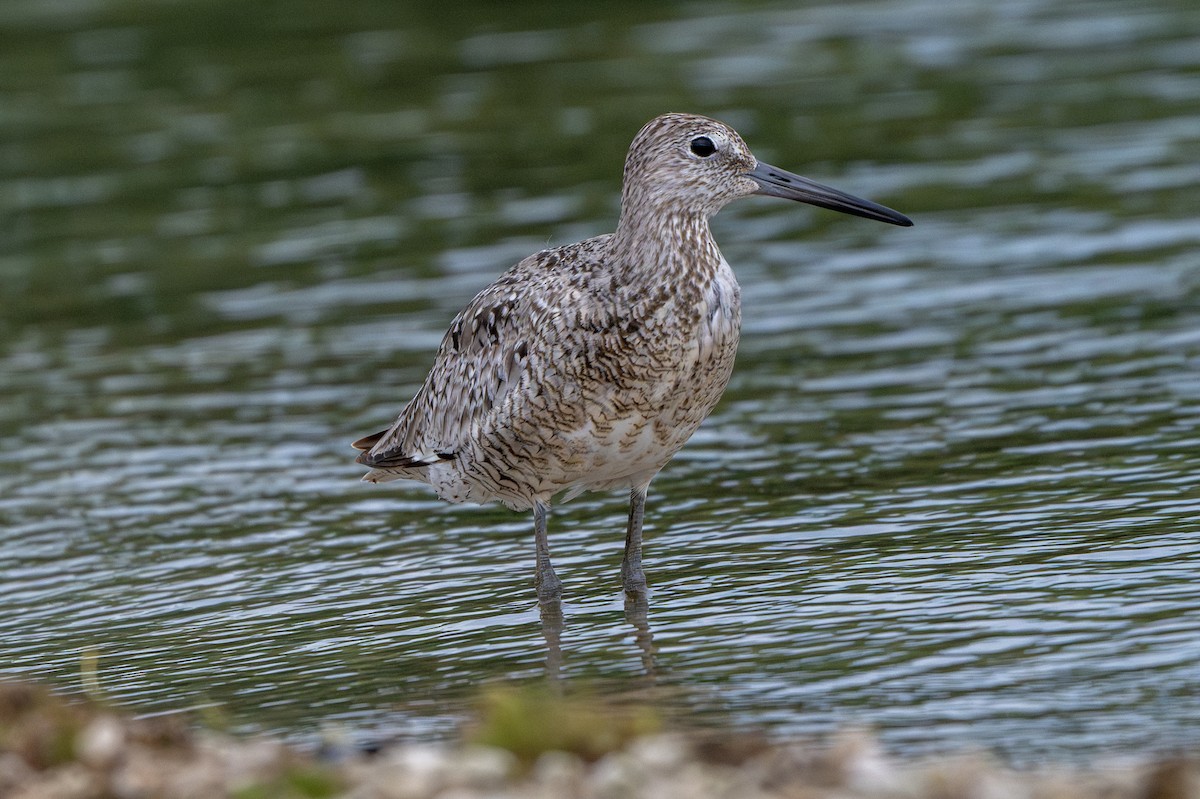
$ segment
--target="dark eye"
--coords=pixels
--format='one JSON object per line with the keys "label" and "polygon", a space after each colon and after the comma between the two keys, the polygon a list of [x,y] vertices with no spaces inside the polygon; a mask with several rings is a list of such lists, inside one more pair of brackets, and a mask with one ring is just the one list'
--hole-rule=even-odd
{"label": "dark eye", "polygon": [[693,139],[690,144],[691,152],[700,157],[707,158],[716,152],[716,147],[712,140],[705,136],[700,136]]}

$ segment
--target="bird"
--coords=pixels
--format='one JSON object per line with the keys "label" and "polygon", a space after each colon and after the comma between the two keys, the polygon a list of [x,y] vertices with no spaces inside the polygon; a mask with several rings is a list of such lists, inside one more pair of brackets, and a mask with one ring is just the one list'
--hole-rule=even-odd
{"label": "bird", "polygon": [[552,500],[564,502],[585,491],[629,490],[629,511],[620,577],[627,596],[644,595],[648,587],[642,563],[643,520],[649,484],[715,408],[729,381],[739,339],[741,316],[740,287],[711,234],[709,219],[729,202],[756,194],[782,198],[907,228],[913,222],[902,213],[759,161],[733,127],[701,115],[669,112],[646,123],[633,139],[624,164],[619,220],[613,233],[542,250],[523,259],[481,291],[451,320],[426,379],[389,428],[355,441],[358,462],[371,469],[361,479],[374,484],[402,479],[427,483],[443,501],[481,503],[497,501],[514,510],[533,512],[536,593],[540,604],[561,602],[561,583],[551,563],[547,529]]}

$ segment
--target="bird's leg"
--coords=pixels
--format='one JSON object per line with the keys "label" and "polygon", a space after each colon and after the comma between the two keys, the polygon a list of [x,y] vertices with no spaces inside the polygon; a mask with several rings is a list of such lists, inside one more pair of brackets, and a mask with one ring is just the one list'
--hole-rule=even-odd
{"label": "bird's leg", "polygon": [[625,591],[629,594],[637,594],[644,593],[646,589],[646,579],[642,567],[642,532],[645,502],[648,484],[632,488],[630,496],[630,508],[624,554],[621,570],[621,574]]}
{"label": "bird's leg", "polygon": [[559,600],[561,596],[561,582],[555,573],[550,558],[547,534],[547,527],[548,505],[538,500],[534,507],[534,528],[536,552],[536,572],[535,583],[540,603],[545,603]]}

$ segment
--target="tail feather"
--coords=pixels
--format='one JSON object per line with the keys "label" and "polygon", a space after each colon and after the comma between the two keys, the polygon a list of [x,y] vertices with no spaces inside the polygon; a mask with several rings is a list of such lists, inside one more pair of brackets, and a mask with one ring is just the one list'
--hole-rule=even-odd
{"label": "tail feather", "polygon": [[[365,447],[358,447],[367,450],[357,455],[356,462],[375,469],[396,470],[421,468],[437,463],[456,459],[455,453],[446,452],[432,452],[409,455],[398,452],[394,450],[377,452]],[[364,442],[375,437],[371,436],[361,440]],[[361,442],[355,442],[356,446]]]}
{"label": "tail feather", "polygon": [[361,480],[364,482],[375,483],[385,483],[405,479],[406,475],[399,473],[377,470],[373,470],[362,476]]}
{"label": "tail feather", "polygon": [[356,449],[365,451],[369,450],[377,444],[389,431],[384,430],[361,438],[353,442],[351,446]]}

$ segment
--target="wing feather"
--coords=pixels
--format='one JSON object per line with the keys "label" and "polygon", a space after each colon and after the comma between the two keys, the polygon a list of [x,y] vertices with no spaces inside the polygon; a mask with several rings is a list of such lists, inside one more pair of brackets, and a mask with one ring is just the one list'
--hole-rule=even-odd
{"label": "wing feather", "polygon": [[481,292],[454,318],[437,351],[433,367],[418,391],[388,430],[359,440],[354,446],[366,450],[356,460],[370,467],[389,469],[416,469],[453,458],[474,433],[502,403],[506,395],[528,377],[535,361],[543,354],[545,338],[552,335],[547,317],[570,289],[561,271],[553,269],[560,261],[559,250],[546,250],[527,257]]}

